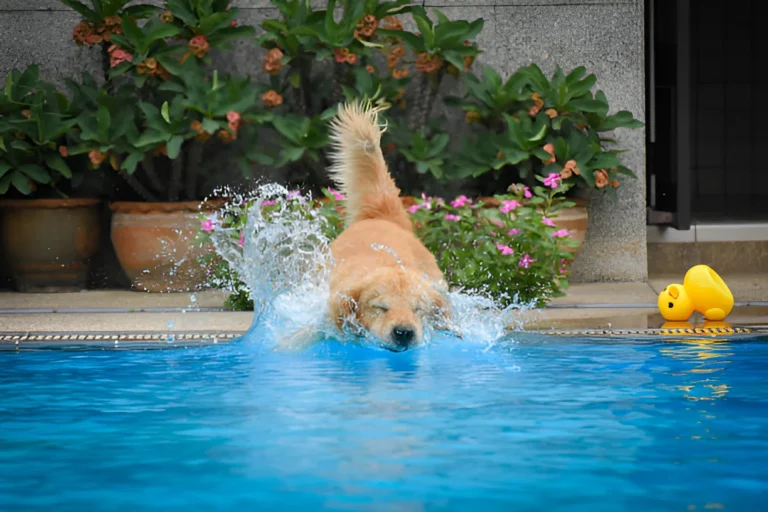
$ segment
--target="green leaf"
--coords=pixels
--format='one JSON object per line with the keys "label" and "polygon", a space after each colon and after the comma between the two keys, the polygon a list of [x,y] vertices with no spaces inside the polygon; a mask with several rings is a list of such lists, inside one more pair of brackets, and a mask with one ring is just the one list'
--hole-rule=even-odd
{"label": "green leaf", "polygon": [[514,148],[510,148],[503,151],[503,156],[497,160],[494,166],[497,170],[508,164],[511,165],[515,165],[528,159],[529,155],[528,153]]}
{"label": "green leaf", "polygon": [[552,157],[550,153],[541,148],[535,148],[531,153],[543,162],[549,161]]}
{"label": "green leaf", "polygon": [[144,157],[144,152],[133,152],[128,155],[122,162],[121,169],[126,170],[130,175],[134,173],[138,164]]}
{"label": "green leaf", "polygon": [[617,168],[617,172],[621,174],[629,176],[633,178],[637,178],[636,174],[630,169],[624,166],[618,166]]}
{"label": "green leaf", "polygon": [[172,81],[168,81],[164,82],[158,86],[158,91],[163,91],[172,92],[180,94],[186,94],[186,88],[181,84],[177,82]]}
{"label": "green leaf", "polygon": [[280,154],[277,165],[280,166],[285,165],[283,164],[300,160],[304,156],[305,149],[300,147],[289,147],[283,149]]}
{"label": "green leaf", "polygon": [[25,195],[29,195],[32,191],[29,178],[20,172],[17,171],[9,174],[11,182],[18,191]]}
{"label": "green leaf", "polygon": [[[153,27],[146,33],[145,40],[149,43],[178,35],[182,33],[182,29],[178,26],[160,22],[158,26]],[[145,25],[144,29],[146,32],[147,28]]]}
{"label": "green leaf", "polygon": [[643,127],[644,125],[641,121],[634,119],[632,113],[627,111],[620,111],[613,115],[607,117],[596,127],[596,131],[600,132],[611,131],[618,128],[626,128],[635,129]]}
{"label": "green leaf", "polygon": [[177,135],[172,137],[167,143],[168,159],[175,159],[179,156],[184,139],[183,137]]}
{"label": "green leaf", "polygon": [[434,30],[431,23],[428,18],[423,18],[420,16],[414,14],[413,18],[419,28],[421,35],[424,39],[424,43],[428,50],[432,50],[435,49],[435,35]]}
{"label": "green leaf", "polygon": [[10,164],[4,161],[0,160],[0,177],[4,176],[12,167]]}
{"label": "green leaf", "polygon": [[588,164],[591,169],[608,169],[617,168],[619,165],[618,158],[616,154],[611,152],[603,152],[596,155],[590,160]]}
{"label": "green leaf", "polygon": [[[544,139],[548,129],[548,125],[545,121],[541,123],[538,118],[536,124],[539,126],[534,125],[534,129],[538,130],[530,137],[527,139],[531,142],[538,142]],[[546,117],[546,114],[542,114]]]}
{"label": "green leaf", "polygon": [[30,178],[39,183],[46,184],[50,182],[51,180],[50,174],[41,166],[37,164],[25,164],[18,167],[19,172],[20,171]]}
{"label": "green leaf", "polygon": [[588,94],[597,81],[595,75],[589,75],[583,80],[568,86],[568,94],[564,99],[564,103],[569,103],[575,98],[579,98]]}
{"label": "green leaf", "polygon": [[592,113],[596,113],[602,110],[607,107],[606,103],[596,99],[575,99],[571,101],[570,100],[569,104],[572,110],[579,110],[585,112]]}
{"label": "green leaf", "polygon": [[575,68],[570,72],[566,78],[566,84],[570,86],[580,81],[586,72],[586,68],[584,66],[580,66]]}
{"label": "green leaf", "polygon": [[148,146],[154,146],[163,143],[167,142],[168,136],[164,133],[159,132],[151,130],[144,133],[134,142],[134,146],[140,148]]}
{"label": "green leaf", "polygon": [[[144,35],[142,31],[138,26],[135,21],[128,16],[123,16],[122,19],[121,25],[123,33],[123,37],[129,41],[133,48],[143,50],[142,43],[144,39]],[[132,48],[125,48],[129,50]]]}
{"label": "green leaf", "polygon": [[207,118],[203,118],[202,123],[202,127],[206,133],[212,134],[218,131],[221,127],[221,123],[213,119]]}
{"label": "green leaf", "polygon": [[6,147],[2,136],[0,136],[0,150],[7,152],[8,151]]}
{"label": "green leaf", "polygon": [[169,104],[166,100],[162,105],[161,110],[161,114],[163,119],[169,124],[171,123],[169,113]]}
{"label": "green leaf", "polygon": [[80,15],[89,20],[94,20],[98,17],[96,13],[91,9],[82,3],[76,0],[60,0],[63,4],[71,8],[80,14]]}
{"label": "green leaf", "polygon": [[131,6],[124,9],[123,13],[128,16],[137,19],[145,19],[151,17],[162,10],[159,7],[151,5],[145,4],[139,4],[137,5]]}
{"label": "green leaf", "polygon": [[97,121],[99,142],[103,143],[107,143],[109,140],[109,131],[111,119],[109,110],[103,105],[99,107],[97,113]]}
{"label": "green leaf", "polygon": [[5,194],[8,190],[10,186],[12,174],[8,174],[0,178],[0,195],[1,195]]}
{"label": "green leaf", "polygon": [[63,176],[67,178],[72,178],[72,172],[71,170],[62,157],[56,154],[51,154],[46,157],[45,161],[48,167],[58,172]]}
{"label": "green leaf", "polygon": [[376,33],[386,37],[392,37],[400,39],[416,53],[420,53],[426,51],[424,40],[411,32],[390,30],[386,29],[379,29]]}

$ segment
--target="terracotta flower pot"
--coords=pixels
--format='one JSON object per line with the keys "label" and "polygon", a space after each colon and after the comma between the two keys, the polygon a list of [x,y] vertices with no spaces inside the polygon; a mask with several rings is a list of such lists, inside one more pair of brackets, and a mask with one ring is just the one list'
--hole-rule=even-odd
{"label": "terracotta flower pot", "polygon": [[87,283],[90,259],[98,248],[100,229],[98,199],[49,199],[27,200],[0,200],[0,220],[1,244],[17,290],[23,292],[70,292],[84,289]]}
{"label": "terracotta flower pot", "polygon": [[[194,242],[200,225],[199,215],[201,210],[199,202],[154,203],[136,202],[115,202],[110,205],[113,215],[111,227],[111,239],[122,268],[131,281],[134,289],[151,292],[180,292],[193,291],[204,287],[212,268],[200,264],[198,258],[213,254],[212,246],[199,246]],[[217,202],[207,202],[201,211],[213,211],[221,205]]]}

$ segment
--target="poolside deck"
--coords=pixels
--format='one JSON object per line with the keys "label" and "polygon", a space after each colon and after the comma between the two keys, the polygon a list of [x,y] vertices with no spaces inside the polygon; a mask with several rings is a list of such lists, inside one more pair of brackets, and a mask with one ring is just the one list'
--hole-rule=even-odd
{"label": "poolside deck", "polygon": [[[252,313],[226,311],[223,306],[225,295],[217,290],[194,293],[152,294],[128,291],[87,291],[79,293],[55,294],[25,294],[0,291],[0,334],[36,333],[40,335],[70,333],[87,335],[91,333],[154,334],[159,342],[162,333],[178,333],[221,334],[223,339],[232,334],[244,333],[251,325]],[[523,317],[526,329],[546,330],[553,329],[640,329],[659,328],[664,322],[655,308],[657,292],[672,281],[660,278],[647,283],[601,283],[572,285],[567,296],[555,300],[544,310],[526,312]],[[768,302],[755,302],[768,298],[768,286],[760,279],[748,276],[731,276],[727,280],[739,305],[727,320],[736,325],[768,325]]]}

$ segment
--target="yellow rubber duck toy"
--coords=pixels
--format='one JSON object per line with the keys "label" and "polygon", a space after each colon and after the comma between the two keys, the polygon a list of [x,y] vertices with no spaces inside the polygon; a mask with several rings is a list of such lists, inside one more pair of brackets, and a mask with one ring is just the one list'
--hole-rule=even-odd
{"label": "yellow rubber duck toy", "polygon": [[657,304],[662,315],[667,321],[683,322],[689,319],[693,311],[697,311],[704,316],[705,320],[719,322],[724,320],[732,311],[734,303],[733,295],[723,280],[713,269],[706,265],[698,265],[693,267],[686,273],[683,284],[671,284],[659,294]]}

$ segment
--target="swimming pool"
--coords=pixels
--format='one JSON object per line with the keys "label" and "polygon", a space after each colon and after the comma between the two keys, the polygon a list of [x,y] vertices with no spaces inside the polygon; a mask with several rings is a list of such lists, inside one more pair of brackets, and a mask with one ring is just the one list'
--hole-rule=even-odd
{"label": "swimming pool", "polygon": [[418,350],[397,354],[370,348],[328,343],[302,353],[274,354],[252,341],[170,350],[109,349],[39,350],[0,353],[0,510],[550,510],[757,510],[768,498],[768,337],[728,342],[690,339],[676,342],[558,338],[539,335],[517,335],[491,348],[445,339]]}

